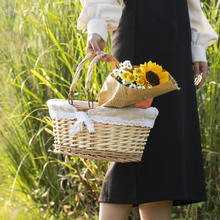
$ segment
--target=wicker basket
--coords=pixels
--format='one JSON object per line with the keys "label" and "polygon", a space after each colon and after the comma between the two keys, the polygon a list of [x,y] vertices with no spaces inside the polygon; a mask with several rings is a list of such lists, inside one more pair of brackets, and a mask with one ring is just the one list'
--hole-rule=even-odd
{"label": "wicker basket", "polygon": [[[97,103],[93,103],[93,105],[89,107],[87,102],[81,101],[74,101],[71,106],[67,100],[52,99],[47,102],[52,120],[53,124],[54,138],[54,151],[56,154],[60,154],[98,160],[119,162],[123,163],[130,162],[137,162],[141,161],[142,155],[151,129],[159,111],[155,108],[143,109],[126,108],[126,112],[135,111],[135,115],[139,115],[139,112],[144,111],[153,111],[153,115],[152,115],[144,121],[150,121],[150,126],[145,126],[127,125],[130,123],[119,123],[114,119],[118,116],[116,111],[125,111],[121,109],[114,110],[114,108],[102,107],[97,107]],[[105,121],[94,119],[93,111],[100,108],[103,111],[108,110],[115,111],[115,116],[109,116],[111,122],[107,123]],[[90,116],[94,127],[94,131],[89,131],[88,127],[85,121],[81,121],[76,116],[77,113],[82,113],[88,115]],[[75,78],[71,87],[71,91],[74,91],[75,87],[81,68],[90,57],[89,54],[81,63],[77,69]],[[78,132],[73,135],[70,128],[77,125],[80,128]],[[134,114],[130,113],[126,115],[131,115],[132,120],[134,120]],[[93,65],[92,61],[89,68],[90,71]],[[146,112],[142,112],[147,116]],[[90,112],[93,112],[89,115]]]}

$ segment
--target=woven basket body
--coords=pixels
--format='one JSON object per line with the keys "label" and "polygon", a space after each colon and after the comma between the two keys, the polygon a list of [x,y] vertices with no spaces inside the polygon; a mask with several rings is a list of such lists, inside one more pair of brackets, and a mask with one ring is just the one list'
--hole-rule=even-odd
{"label": "woven basket body", "polygon": [[[133,124],[129,126],[130,121],[126,124],[126,120],[122,120],[124,124],[118,124],[116,117],[122,110],[121,114],[128,115],[133,121],[134,114],[131,113],[136,111],[138,115],[146,110],[130,108],[117,109],[105,107],[99,107],[91,110],[96,113],[99,109],[104,113],[106,109],[111,113],[107,113],[109,124],[101,118],[101,121],[95,118],[95,115],[88,113],[89,109],[84,109],[83,114],[89,115],[92,119],[92,122],[94,126],[94,131],[92,132],[88,130],[86,123],[82,122],[82,126],[80,131],[73,135],[71,132],[71,127],[75,125],[79,120],[74,116],[78,113],[82,113],[82,107],[79,112],[78,109],[71,105],[65,100],[49,100],[48,104],[53,125],[54,139],[54,151],[56,154],[60,154],[98,160],[119,162],[123,163],[130,162],[137,162],[141,161],[142,156],[151,128],[158,113],[157,109],[152,107],[148,110],[153,110],[153,117],[144,120],[150,121],[149,127],[137,126]],[[81,101],[79,105],[76,101],[76,107],[87,105],[87,103]],[[100,118],[101,113],[98,111],[98,118]],[[141,122],[145,119],[140,118]],[[95,107],[97,103],[93,106]]]}
{"label": "woven basket body", "polygon": [[59,119],[53,118],[54,140],[55,153],[60,154],[98,160],[108,161],[123,162],[136,162],[141,161],[142,154],[145,147],[148,136],[149,136],[150,128],[145,128],[138,126],[110,125],[98,122],[94,122],[95,132],[89,132],[85,126],[84,130],[79,132],[75,137],[71,137],[70,131],[70,126],[76,122],[76,119]]}

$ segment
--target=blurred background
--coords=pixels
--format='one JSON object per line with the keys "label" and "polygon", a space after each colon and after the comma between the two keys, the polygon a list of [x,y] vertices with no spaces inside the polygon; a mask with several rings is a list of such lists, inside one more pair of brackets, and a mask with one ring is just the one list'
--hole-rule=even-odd
{"label": "blurred background", "polygon": [[[0,129],[0,219],[98,219],[98,199],[103,178],[109,162],[102,162],[77,158],[73,158],[56,155],[52,152],[53,134],[51,121],[46,104],[47,100],[53,98],[66,99],[76,67],[86,54],[85,49],[87,36],[85,32],[77,31],[76,26],[81,7],[79,1],[57,0],[0,0],[0,9],[0,116],[1,120]],[[198,107],[202,138],[202,146],[208,201],[180,207],[173,208],[172,219],[198,219],[205,220],[211,219],[215,220],[220,219],[220,71],[219,62],[220,56],[219,41],[207,49],[208,62],[209,66],[207,79],[202,88],[197,91]],[[210,23],[219,36],[220,30],[220,0],[207,0],[200,3]],[[94,99],[97,99],[100,88],[110,70],[110,64],[99,62],[93,73],[91,86]],[[84,91],[85,75],[88,66],[87,64],[79,80],[75,94],[76,99],[86,100],[86,96]],[[109,38],[105,52],[109,52],[111,35]],[[133,213],[129,218],[138,219]]]}

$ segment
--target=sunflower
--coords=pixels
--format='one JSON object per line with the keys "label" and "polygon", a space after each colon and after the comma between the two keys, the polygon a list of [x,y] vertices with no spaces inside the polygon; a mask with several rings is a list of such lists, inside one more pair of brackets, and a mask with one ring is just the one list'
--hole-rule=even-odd
{"label": "sunflower", "polygon": [[144,73],[143,76],[144,74],[145,81],[147,81],[149,82],[151,86],[155,86],[160,84],[163,83],[167,82],[169,79],[169,73],[167,71],[163,71],[163,70],[162,66],[158,65],[159,64],[154,63],[151,61],[150,61],[147,63],[141,64],[140,67]]}

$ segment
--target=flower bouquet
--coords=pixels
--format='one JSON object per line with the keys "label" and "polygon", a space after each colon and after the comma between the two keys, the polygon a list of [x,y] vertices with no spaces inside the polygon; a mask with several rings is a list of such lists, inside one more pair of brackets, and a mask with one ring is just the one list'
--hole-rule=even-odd
{"label": "flower bouquet", "polygon": [[110,73],[105,82],[101,90],[98,103],[99,106],[112,107],[122,107],[134,105],[138,103],[177,89],[178,90],[180,89],[177,83],[171,75],[159,65],[157,63],[150,61],[143,64],[138,65],[132,65],[130,61],[127,60],[119,64],[119,68],[114,68],[112,73]]}

